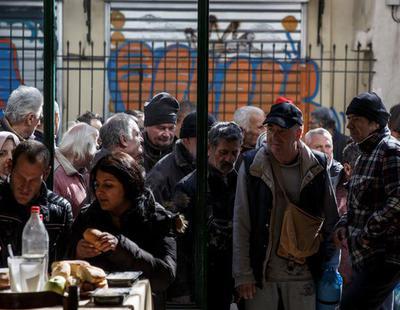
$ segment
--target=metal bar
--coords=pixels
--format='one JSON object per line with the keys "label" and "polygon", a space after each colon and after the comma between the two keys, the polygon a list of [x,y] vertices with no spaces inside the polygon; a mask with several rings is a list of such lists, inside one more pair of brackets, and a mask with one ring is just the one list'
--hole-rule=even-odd
{"label": "metal bar", "polygon": [[94,51],[94,43],[92,40],[90,44],[91,48],[91,58],[90,79],[91,77],[90,86],[91,94],[90,107],[90,111],[93,112],[93,95],[94,77],[94,69],[93,71],[94,63],[93,59]]}
{"label": "metal bar", "polygon": [[[238,100],[239,78],[239,44],[237,41],[236,46],[236,70],[235,87],[236,91],[235,92],[235,111],[238,107]],[[224,117],[226,116],[225,114]]]}
{"label": "metal bar", "polygon": [[176,50],[175,67],[175,97],[178,98],[179,98],[179,94],[178,85],[179,84],[178,77],[179,79],[178,70],[179,70],[178,66],[179,62],[178,57],[179,59],[179,44],[180,43],[176,42],[175,43],[177,47]]}
{"label": "metal bar", "polygon": [[206,222],[206,202],[207,158],[207,125],[208,103],[208,83],[209,35],[208,31],[209,25],[209,0],[198,0],[198,36],[197,45],[198,49],[197,60],[198,75],[197,82],[197,154],[196,158],[197,168],[197,185],[196,206],[195,213],[197,222],[195,226],[195,253],[196,289],[195,295],[203,310],[207,310],[207,249],[206,244],[207,232],[205,224]]}
{"label": "metal bar", "polygon": [[336,46],[337,45],[333,44],[332,50],[333,52],[332,69],[332,79],[331,94],[331,98],[330,107],[333,108],[334,106],[335,88],[335,64]]}
{"label": "metal bar", "polygon": [[[348,64],[347,60],[348,54],[348,46],[346,43],[345,48],[345,53],[344,72],[344,97],[343,108],[343,112],[346,112],[347,102],[347,68]],[[342,133],[345,133],[346,123],[346,117],[344,117],[343,120],[343,124]]]}
{"label": "metal bar", "polygon": [[[127,71],[128,81],[127,98],[127,105],[126,110],[129,110],[130,108],[130,91],[131,93],[130,84],[130,79],[131,73],[130,75],[131,65],[130,59],[131,51],[131,44],[128,44],[128,67]],[[140,72],[139,73],[140,75]]]}
{"label": "metal bar", "polygon": [[140,63],[139,80],[139,110],[142,110],[142,100],[143,100],[142,96],[142,92],[143,74],[144,76],[143,67],[143,44],[140,44]]}
{"label": "metal bar", "polygon": [[103,68],[104,69],[103,74],[103,102],[102,111],[103,119],[105,119],[105,106],[106,88],[106,81],[107,63],[107,58],[106,53],[107,43],[105,40],[103,43],[103,53],[104,57]]}
{"label": "metal bar", "polygon": [[357,48],[357,52],[356,69],[356,93],[358,96],[359,88],[359,74],[358,70],[359,72],[360,62],[360,51],[361,45],[362,44],[358,43]]}
{"label": "metal bar", "polygon": [[369,48],[368,71],[368,89],[369,93],[371,91],[372,77],[372,60],[373,62],[372,55],[372,45],[370,42],[368,46]]}
{"label": "metal bar", "polygon": [[10,27],[9,38],[10,42],[9,49],[9,93],[11,93],[13,89],[12,88],[12,68],[13,58],[12,60],[13,54],[12,45],[13,40],[12,33],[12,23],[10,23]]}
{"label": "metal bar", "polygon": [[275,77],[275,44],[273,44],[272,59],[272,75],[271,92],[271,104],[274,103],[275,99],[274,89]]}
{"label": "metal bar", "polygon": [[[54,112],[55,90],[55,0],[44,0],[44,38],[45,36],[44,45],[44,81],[43,85],[44,103],[44,141],[50,152],[50,162],[53,163],[54,159]],[[47,185],[50,190],[53,188],[53,169],[49,169],[49,175],[46,181]]]}
{"label": "metal bar", "polygon": [[[299,103],[299,85],[300,81],[299,76],[300,76],[301,60],[297,62],[296,78],[295,85],[296,90],[295,91],[296,95],[295,96],[295,102],[298,103]],[[298,49],[299,51],[301,47],[299,42]],[[300,102],[301,100],[301,95],[300,97]]]}
{"label": "metal bar", "polygon": [[25,25],[23,22],[22,33],[22,79],[24,82],[25,70]]}
{"label": "metal bar", "polygon": [[81,76],[82,72],[82,44],[80,40],[79,43],[79,62],[78,60],[79,65],[78,78],[79,82],[78,89],[78,100],[79,104],[78,109],[78,116],[82,115],[81,114],[81,84],[82,80]]}
{"label": "metal bar", "polygon": [[[119,59],[118,54],[118,47],[119,41],[117,40],[115,44],[116,45],[115,54],[115,73],[116,79],[113,84],[114,85],[114,89],[110,90],[116,92],[118,89],[118,63]],[[114,104],[114,112],[116,112],[115,107],[117,107],[119,103],[118,101],[118,97],[116,97],[116,102]]]}
{"label": "metal bar", "polygon": [[261,109],[263,101],[263,92],[263,61],[262,61],[264,54],[263,56],[264,50],[264,46],[262,42],[261,47],[261,53],[260,70],[260,79],[259,84],[260,82],[259,99],[259,106]]}
{"label": "metal bar", "polygon": [[320,82],[321,87],[320,88],[320,100],[319,100],[322,105],[323,99],[323,58],[324,46],[325,45],[321,44],[320,49]]}
{"label": "metal bar", "polygon": [[67,65],[66,89],[67,87],[66,94],[66,124],[68,124],[69,120],[69,105],[70,107],[69,100],[69,76],[70,72],[69,65],[70,62],[69,57],[70,52],[69,47],[70,47],[70,43],[71,42],[67,41],[67,61],[66,67]]}

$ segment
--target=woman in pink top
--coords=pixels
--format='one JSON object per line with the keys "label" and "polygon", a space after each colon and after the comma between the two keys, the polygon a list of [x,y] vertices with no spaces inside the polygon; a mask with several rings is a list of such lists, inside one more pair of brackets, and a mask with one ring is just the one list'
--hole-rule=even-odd
{"label": "woman in pink top", "polygon": [[77,216],[82,205],[89,202],[87,199],[89,192],[87,176],[88,169],[97,149],[97,141],[99,133],[97,129],[85,123],[78,123],[69,129],[64,135],[59,146],[55,151],[54,176],[54,192],[67,199],[71,203],[74,218]]}
{"label": "woman in pink top", "polygon": [[6,179],[10,171],[12,162],[12,152],[16,147],[19,143],[19,141],[18,137],[14,134],[10,132],[6,131],[2,131],[1,133],[0,131],[0,180],[2,180]]}

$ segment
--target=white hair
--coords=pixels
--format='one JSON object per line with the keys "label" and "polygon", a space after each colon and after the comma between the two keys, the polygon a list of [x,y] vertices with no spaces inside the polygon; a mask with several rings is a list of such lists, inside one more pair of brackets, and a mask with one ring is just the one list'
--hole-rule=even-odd
{"label": "white hair", "polygon": [[265,116],[265,114],[263,110],[255,106],[243,106],[235,111],[233,117],[233,121],[238,124],[241,128],[246,129],[250,128],[250,121],[251,117],[255,114],[259,114]]}
{"label": "white hair", "polygon": [[65,156],[71,157],[78,161],[84,161],[88,156],[93,157],[97,150],[97,144],[98,130],[95,128],[85,123],[77,123],[77,124],[68,129],[68,131],[64,133],[63,137],[59,145],[58,150]]}
{"label": "white hair", "polygon": [[39,118],[42,111],[43,103],[43,96],[37,88],[28,86],[21,85],[11,93],[10,97],[9,97],[5,111],[5,115],[12,124],[21,122],[28,114],[33,113]]}
{"label": "white hair", "polygon": [[322,135],[329,139],[330,143],[333,144],[332,136],[330,132],[327,130],[321,127],[319,128],[317,128],[309,130],[305,135],[304,139],[306,144],[310,146],[313,136],[318,135]]}

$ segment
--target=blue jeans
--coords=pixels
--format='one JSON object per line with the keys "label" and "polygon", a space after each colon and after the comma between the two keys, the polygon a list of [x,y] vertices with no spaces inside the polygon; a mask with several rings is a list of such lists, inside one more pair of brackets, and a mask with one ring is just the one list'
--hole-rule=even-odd
{"label": "blue jeans", "polygon": [[381,259],[369,264],[360,270],[353,270],[353,278],[351,284],[344,290],[340,308],[342,310],[369,310],[384,309],[388,302],[390,302],[392,292],[400,279],[400,265],[385,262]]}

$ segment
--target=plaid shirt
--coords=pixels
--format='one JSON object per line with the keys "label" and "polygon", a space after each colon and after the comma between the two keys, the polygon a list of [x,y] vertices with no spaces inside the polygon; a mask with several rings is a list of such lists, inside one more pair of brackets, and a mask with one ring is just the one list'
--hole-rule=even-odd
{"label": "plaid shirt", "polygon": [[[348,213],[342,217],[337,226],[347,226],[348,241],[353,267],[360,267],[380,254],[384,255],[386,262],[400,264],[400,227],[399,223],[400,217],[400,143],[391,136],[388,128],[383,128],[359,144],[362,154],[357,160],[349,185],[348,200]],[[362,242],[363,238],[368,242]]]}

